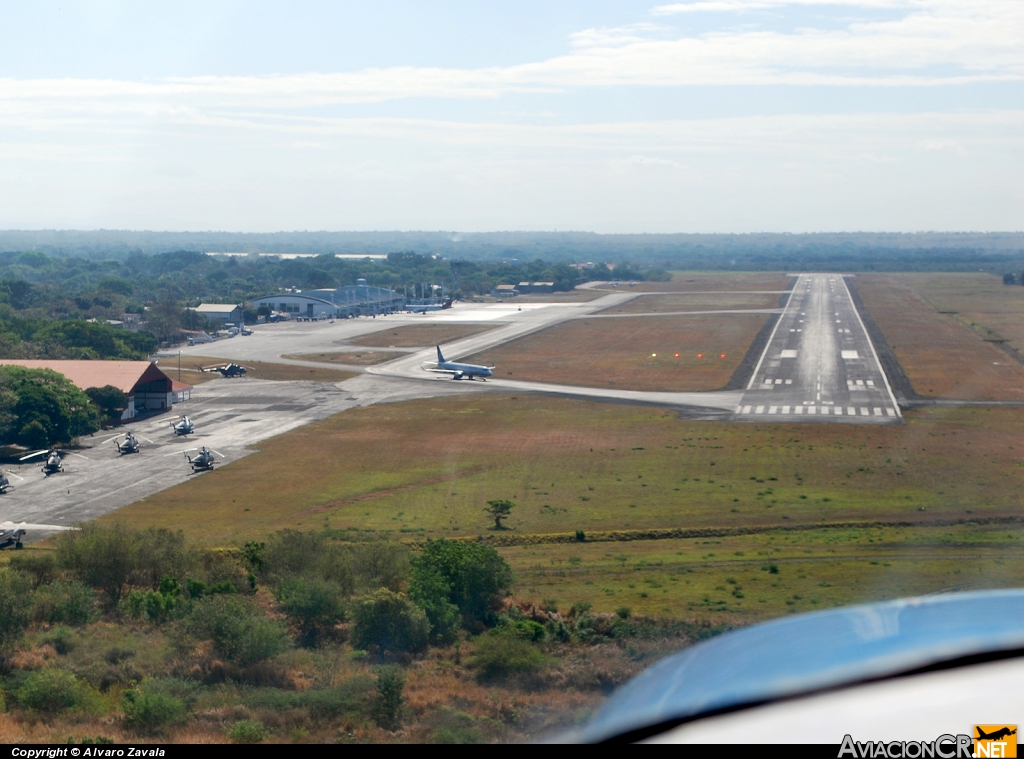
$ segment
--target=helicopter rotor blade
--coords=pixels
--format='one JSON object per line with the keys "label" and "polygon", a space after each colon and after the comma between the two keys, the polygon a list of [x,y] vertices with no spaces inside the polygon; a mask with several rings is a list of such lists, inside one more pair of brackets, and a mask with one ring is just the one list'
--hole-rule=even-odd
{"label": "helicopter rotor blade", "polygon": [[62,455],[69,455],[76,456],[83,459],[88,460],[90,460],[86,456],[72,452],[68,451],[61,451]]}
{"label": "helicopter rotor blade", "polygon": [[24,477],[21,476],[17,474],[11,470],[3,470],[8,474],[14,476],[20,480],[24,480]]}
{"label": "helicopter rotor blade", "polygon": [[140,435],[136,436],[147,442],[151,444],[154,444],[152,440],[140,434]]}
{"label": "helicopter rotor blade", "polygon": [[219,456],[224,457],[224,454],[220,453],[220,452],[213,449],[209,449],[210,451]]}
{"label": "helicopter rotor blade", "polygon": [[23,461],[48,453],[49,449],[41,450],[26,455],[20,458],[19,461]]}
{"label": "helicopter rotor blade", "polygon": [[188,448],[190,449],[185,449],[178,451],[177,450],[170,453],[164,454],[164,457],[175,456],[179,454],[179,453],[183,454],[187,454],[188,452],[198,450],[198,448]]}

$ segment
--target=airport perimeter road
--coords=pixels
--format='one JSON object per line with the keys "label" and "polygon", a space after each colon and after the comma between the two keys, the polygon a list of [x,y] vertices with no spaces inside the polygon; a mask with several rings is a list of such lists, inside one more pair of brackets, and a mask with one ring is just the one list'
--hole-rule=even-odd
{"label": "airport perimeter road", "polygon": [[[316,382],[276,382],[246,379],[217,379],[193,389],[193,399],[177,405],[173,412],[121,427],[118,433],[131,430],[142,443],[141,453],[119,456],[113,441],[115,433],[103,432],[80,440],[84,446],[64,458],[65,472],[44,478],[37,461],[9,467],[14,489],[0,497],[0,522],[28,523],[26,541],[35,541],[54,531],[83,523],[201,474],[192,474],[183,452],[205,445],[216,452],[217,462],[228,463],[248,455],[258,442],[355,406],[456,392],[460,388],[425,388],[413,383],[382,380],[360,384],[361,376],[351,386]],[[185,413],[195,422],[196,433],[185,437],[174,437],[169,424]]]}
{"label": "airport perimeter road", "polygon": [[799,276],[789,301],[772,334],[740,403],[735,407],[735,418],[740,420],[781,421],[820,421],[854,423],[900,423],[903,418],[842,276],[829,274],[804,274]]}

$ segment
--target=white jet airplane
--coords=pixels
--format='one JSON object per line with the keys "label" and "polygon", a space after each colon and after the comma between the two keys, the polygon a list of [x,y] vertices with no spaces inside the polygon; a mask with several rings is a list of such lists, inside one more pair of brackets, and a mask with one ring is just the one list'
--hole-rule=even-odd
{"label": "white jet airplane", "polygon": [[481,378],[491,377],[494,367],[488,367],[480,365],[465,364],[446,360],[443,356],[441,349],[436,345],[438,362],[434,365],[427,365],[427,370],[442,373],[450,373],[455,380]]}

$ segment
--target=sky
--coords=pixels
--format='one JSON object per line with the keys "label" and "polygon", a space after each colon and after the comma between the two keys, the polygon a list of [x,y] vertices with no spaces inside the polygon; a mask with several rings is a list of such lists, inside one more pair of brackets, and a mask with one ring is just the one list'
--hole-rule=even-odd
{"label": "sky", "polygon": [[0,229],[113,229],[267,231],[292,230],[579,230],[603,232],[1024,231],[1024,0],[695,0],[677,3],[589,0],[302,2],[61,2],[6,0],[0,32]]}

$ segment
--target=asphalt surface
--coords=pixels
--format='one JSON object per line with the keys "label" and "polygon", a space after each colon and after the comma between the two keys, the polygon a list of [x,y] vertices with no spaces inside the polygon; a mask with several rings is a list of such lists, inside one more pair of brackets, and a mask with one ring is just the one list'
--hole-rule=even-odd
{"label": "asphalt surface", "polygon": [[827,274],[802,274],[799,278],[741,400],[734,409],[738,420],[808,421],[881,424],[902,423],[900,410],[842,276]]}

